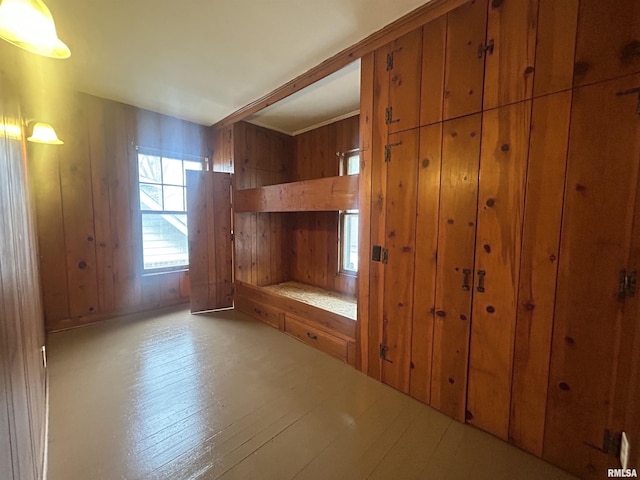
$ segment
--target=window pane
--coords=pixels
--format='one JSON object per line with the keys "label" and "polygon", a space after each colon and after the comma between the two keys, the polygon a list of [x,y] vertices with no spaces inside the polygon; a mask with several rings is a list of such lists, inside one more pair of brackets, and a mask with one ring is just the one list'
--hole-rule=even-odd
{"label": "window pane", "polygon": [[342,247],[342,269],[350,271],[357,272],[358,266],[358,215],[354,214],[344,214],[344,227]]}
{"label": "window pane", "polygon": [[161,158],[157,156],[138,154],[139,181],[149,183],[161,183],[162,180],[161,175]]}
{"label": "window pane", "polygon": [[163,184],[180,185],[184,185],[184,178],[183,173],[182,160],[173,159],[164,157],[162,161],[163,173]]}
{"label": "window pane", "polygon": [[164,192],[164,211],[185,211],[184,202],[184,187],[164,186],[163,190]]}
{"label": "window pane", "polygon": [[186,214],[143,213],[142,218],[144,270],[148,270],[188,265],[188,251]]}
{"label": "window pane", "polygon": [[183,183],[186,187],[186,171],[189,170],[201,171],[202,169],[202,163],[200,162],[188,161],[184,161],[184,178]]}
{"label": "window pane", "polygon": [[347,175],[358,174],[359,172],[359,167],[360,159],[359,155],[354,155],[347,158]]}
{"label": "window pane", "polygon": [[162,210],[162,186],[160,185],[145,184],[141,183],[140,186],[140,206],[141,210]]}

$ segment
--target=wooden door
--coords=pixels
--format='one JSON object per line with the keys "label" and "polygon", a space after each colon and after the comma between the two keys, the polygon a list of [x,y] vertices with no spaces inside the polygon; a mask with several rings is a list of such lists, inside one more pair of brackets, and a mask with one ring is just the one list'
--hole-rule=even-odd
{"label": "wooden door", "polygon": [[388,54],[387,67],[389,78],[389,113],[386,121],[389,133],[398,132],[417,127],[419,123],[420,111],[420,96],[422,53],[422,29],[419,28],[400,38],[391,44],[391,50]]}
{"label": "wooden door", "polygon": [[187,200],[188,212],[187,216],[189,253],[190,301],[192,313],[224,308],[233,307],[233,278],[231,228],[231,175],[226,173],[187,171]]}
{"label": "wooden door", "polygon": [[585,478],[601,478],[606,469],[616,464],[616,460],[602,451],[605,430],[617,431],[622,425],[623,405],[626,399],[620,400],[631,365],[630,348],[622,349],[634,332],[629,327],[638,321],[625,319],[626,295],[619,290],[621,270],[638,271],[640,264],[629,264],[629,253],[632,240],[632,226],[640,160],[640,116],[638,112],[638,93],[624,94],[630,90],[640,88],[640,74],[575,89],[573,98],[565,202],[564,206],[545,434],[544,458]]}
{"label": "wooden door", "polygon": [[382,318],[382,344],[384,349],[381,374],[382,381],[406,393],[409,393],[411,351],[411,332],[412,324],[416,218],[416,203],[419,154],[419,129],[415,129],[388,136],[390,155],[387,162],[385,221],[385,246],[388,251],[384,272],[384,284]]}
{"label": "wooden door", "polygon": [[504,439],[508,438],[513,352],[522,233],[522,225],[530,127],[531,102],[527,101],[484,112],[483,116],[475,263],[476,285],[473,299],[467,405],[467,421]]}
{"label": "wooden door", "polygon": [[538,11],[538,0],[491,0],[488,9],[487,32],[487,45],[484,88],[484,109],[490,109],[531,98],[533,89]]}
{"label": "wooden door", "polygon": [[479,49],[485,43],[486,27],[487,0],[474,0],[448,13],[447,18],[446,52],[443,109],[443,119],[452,119],[482,111],[482,102],[483,84],[485,64],[484,55],[478,55]]}
{"label": "wooden door", "polygon": [[466,393],[470,327],[472,319],[471,310],[476,227],[478,180],[482,115],[476,114],[444,123],[442,145],[442,180],[440,194],[435,312],[434,322],[433,359],[431,390],[431,406],[460,421],[465,420]]}
{"label": "wooden door", "polygon": [[636,0],[620,0],[612,1],[590,0],[580,0],[578,19],[574,74],[574,85],[585,85],[626,75],[640,72],[640,2]]}
{"label": "wooden door", "polygon": [[441,174],[441,155],[442,123],[420,128],[419,165],[417,200],[417,214],[415,260],[414,301],[411,348],[410,395],[426,404],[430,402],[433,331],[436,281],[436,266],[438,238],[438,223]]}

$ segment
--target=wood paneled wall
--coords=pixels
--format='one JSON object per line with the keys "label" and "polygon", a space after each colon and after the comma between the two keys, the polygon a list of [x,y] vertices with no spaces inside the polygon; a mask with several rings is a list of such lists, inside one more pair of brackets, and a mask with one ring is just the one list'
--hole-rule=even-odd
{"label": "wood paneled wall", "polygon": [[[214,170],[219,164],[233,165],[235,172],[234,180],[236,189],[244,189],[276,184],[291,181],[293,137],[243,122],[234,125],[231,140],[226,128],[217,137],[224,139],[223,145],[214,144]],[[288,279],[289,259],[286,248],[289,243],[287,215],[282,213],[237,213],[235,217],[234,233],[235,239],[235,279],[241,281],[260,286],[282,282]],[[225,151],[230,140],[233,144],[232,158]]]}
{"label": "wood paneled wall", "polygon": [[[338,235],[338,212],[330,212],[304,212],[291,214],[292,241],[290,267],[290,278],[293,280],[356,296],[356,276],[339,274]],[[294,136],[295,150],[293,169],[293,180],[298,181],[339,175],[339,158],[337,154],[358,148],[359,144],[359,116],[355,116]]]}
{"label": "wood paneled wall", "polygon": [[173,118],[84,94],[70,94],[50,120],[66,144],[55,148],[33,146],[33,183],[35,194],[45,316],[47,330],[56,330],[93,322],[104,318],[188,301],[189,291],[187,271],[147,276],[142,275],[142,253],[135,146],[139,145],[164,151],[210,157],[207,145],[208,128]]}
{"label": "wood paneled wall", "polygon": [[[0,478],[8,480],[33,480],[43,478],[44,433],[45,425],[45,376],[40,349],[44,344],[44,327],[38,270],[37,247],[33,218],[32,199],[29,189],[24,136],[18,139],[5,136],[3,130],[0,134],[0,419]],[[6,79],[0,74],[0,123],[20,128],[22,124],[18,102]]]}

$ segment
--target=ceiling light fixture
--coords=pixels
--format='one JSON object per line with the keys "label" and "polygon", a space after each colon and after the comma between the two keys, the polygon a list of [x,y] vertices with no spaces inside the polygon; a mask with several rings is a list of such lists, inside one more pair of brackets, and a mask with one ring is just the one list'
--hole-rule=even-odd
{"label": "ceiling light fixture", "polygon": [[57,36],[53,18],[49,10],[42,0],[1,0],[0,7],[0,37],[17,46],[33,53],[51,58],[64,59],[70,57],[70,49]]}
{"label": "ceiling light fixture", "polygon": [[49,144],[60,145],[65,143],[59,139],[55,131],[51,125],[43,122],[36,122],[33,126],[32,131],[32,135],[26,139],[29,141],[36,143]]}

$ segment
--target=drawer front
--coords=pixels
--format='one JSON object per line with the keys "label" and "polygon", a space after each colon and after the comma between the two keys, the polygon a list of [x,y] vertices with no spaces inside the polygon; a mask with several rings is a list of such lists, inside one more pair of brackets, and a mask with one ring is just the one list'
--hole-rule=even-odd
{"label": "drawer front", "polygon": [[276,328],[281,329],[284,322],[284,312],[276,308],[245,299],[243,299],[238,302],[238,309],[256,319],[264,322]]}
{"label": "drawer front", "polygon": [[306,324],[286,313],[285,318],[285,332],[306,344],[312,346],[341,360],[346,362],[347,358],[347,342],[344,340],[322,331],[316,328]]}

